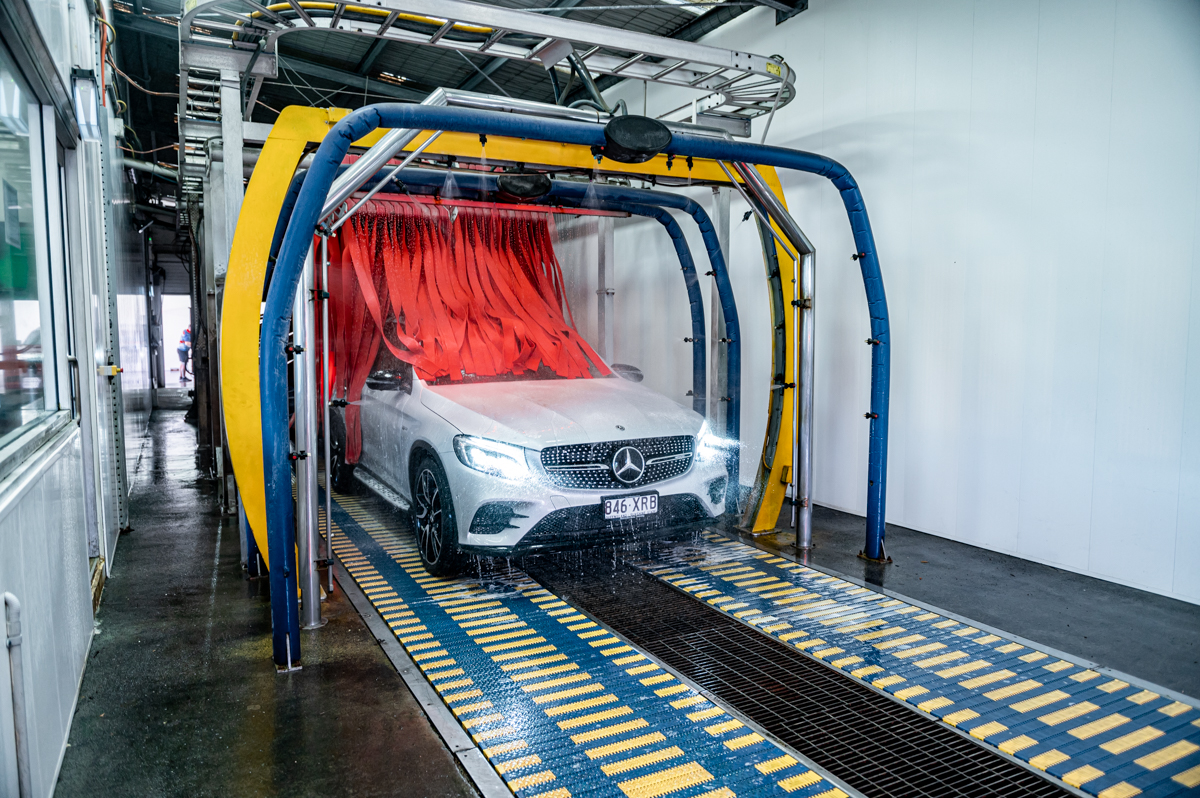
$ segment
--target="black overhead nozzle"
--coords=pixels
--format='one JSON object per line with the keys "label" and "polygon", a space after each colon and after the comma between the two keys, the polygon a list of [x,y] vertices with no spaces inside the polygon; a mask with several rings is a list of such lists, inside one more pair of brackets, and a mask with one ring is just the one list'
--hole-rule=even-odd
{"label": "black overhead nozzle", "polygon": [[552,186],[550,178],[544,173],[507,173],[499,175],[497,179],[498,193],[501,199],[512,202],[530,202],[540,198],[549,192]]}
{"label": "black overhead nozzle", "polygon": [[649,161],[669,146],[672,140],[672,133],[666,126],[657,120],[642,116],[623,115],[612,118],[605,126],[605,144],[603,148],[593,149],[594,153],[621,163],[643,163]]}

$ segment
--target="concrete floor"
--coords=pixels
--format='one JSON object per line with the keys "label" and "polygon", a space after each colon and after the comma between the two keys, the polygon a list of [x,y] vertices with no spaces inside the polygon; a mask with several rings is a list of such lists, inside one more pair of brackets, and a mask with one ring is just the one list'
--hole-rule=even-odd
{"label": "concrete floor", "polygon": [[[813,546],[809,562],[886,588],[900,594],[1180,692],[1200,699],[1200,606],[971,546],[898,526],[886,526],[886,551],[894,563],[883,567],[857,557],[865,542],[865,518],[817,506],[814,510]],[[794,530],[756,539],[759,543],[795,555]]]}
{"label": "concrete floor", "polygon": [[[212,484],[195,469],[195,429],[185,424],[181,393],[172,407],[154,412],[149,439],[134,475],[130,535],[122,538],[97,618],[98,636],[94,639],[58,787],[59,796],[124,795],[473,796],[473,789],[356,613],[339,590],[325,605],[329,624],[317,633],[305,633],[303,671],[278,676],[270,660],[270,622],[266,581],[246,582],[240,567],[236,526],[218,514]],[[818,507],[810,563],[881,585],[901,594],[1194,696],[1200,696],[1200,607],[897,527],[888,527],[887,548],[895,563],[884,568],[856,558],[863,541],[864,520]],[[787,532],[755,540],[791,553],[793,535]]]}
{"label": "concrete floor", "polygon": [[201,477],[195,466],[195,429],[185,424],[181,402],[173,409],[160,409],[152,416],[150,438],[133,479],[131,533],[121,539],[97,618],[98,635],[94,638],[57,790],[59,796],[131,795],[142,796],[470,796],[474,791],[358,615],[339,590],[324,608],[330,623],[317,633],[305,633],[303,671],[277,676],[270,657],[270,622],[266,581],[246,582],[240,567],[236,524],[220,519],[211,481]]}

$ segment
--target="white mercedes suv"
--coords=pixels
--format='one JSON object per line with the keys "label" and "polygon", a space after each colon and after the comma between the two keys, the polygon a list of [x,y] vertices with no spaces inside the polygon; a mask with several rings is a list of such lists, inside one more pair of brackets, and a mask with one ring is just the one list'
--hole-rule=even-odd
{"label": "white mercedes suv", "polygon": [[657,535],[702,524],[724,512],[727,489],[727,442],[709,433],[702,416],[640,385],[641,373],[629,366],[613,365],[614,376],[566,380],[543,373],[523,378],[509,376],[445,384],[427,383],[382,347],[359,403],[362,446],[358,463],[346,464],[344,411],[336,412],[332,426],[334,491],[351,492],[360,483],[409,513],[425,567],[436,576],[460,572],[468,553],[505,556],[552,547],[576,546]]}

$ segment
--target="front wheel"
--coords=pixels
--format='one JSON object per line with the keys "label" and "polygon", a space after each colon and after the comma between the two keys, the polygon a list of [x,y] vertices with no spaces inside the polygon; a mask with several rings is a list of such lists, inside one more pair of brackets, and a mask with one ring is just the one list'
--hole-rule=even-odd
{"label": "front wheel", "polygon": [[346,495],[354,495],[358,492],[358,483],[354,476],[355,465],[346,463],[345,459],[346,441],[346,434],[344,422],[335,415],[331,414],[331,443],[329,471],[331,476],[330,482],[335,493]]}
{"label": "front wheel", "polygon": [[413,472],[412,483],[412,520],[421,559],[425,569],[433,576],[454,576],[460,573],[463,567],[464,556],[457,546],[457,525],[448,482],[439,461],[426,454],[420,460]]}

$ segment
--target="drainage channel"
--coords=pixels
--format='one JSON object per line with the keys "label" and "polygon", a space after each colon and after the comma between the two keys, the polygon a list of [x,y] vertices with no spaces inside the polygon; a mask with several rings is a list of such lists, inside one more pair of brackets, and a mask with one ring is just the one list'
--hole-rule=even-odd
{"label": "drainage channel", "polygon": [[720,613],[623,562],[620,553],[607,552],[549,554],[526,558],[521,566],[530,576],[748,717],[780,740],[867,796],[894,796],[940,798],[951,796],[1066,796],[1074,794],[954,732],[949,728]]}

